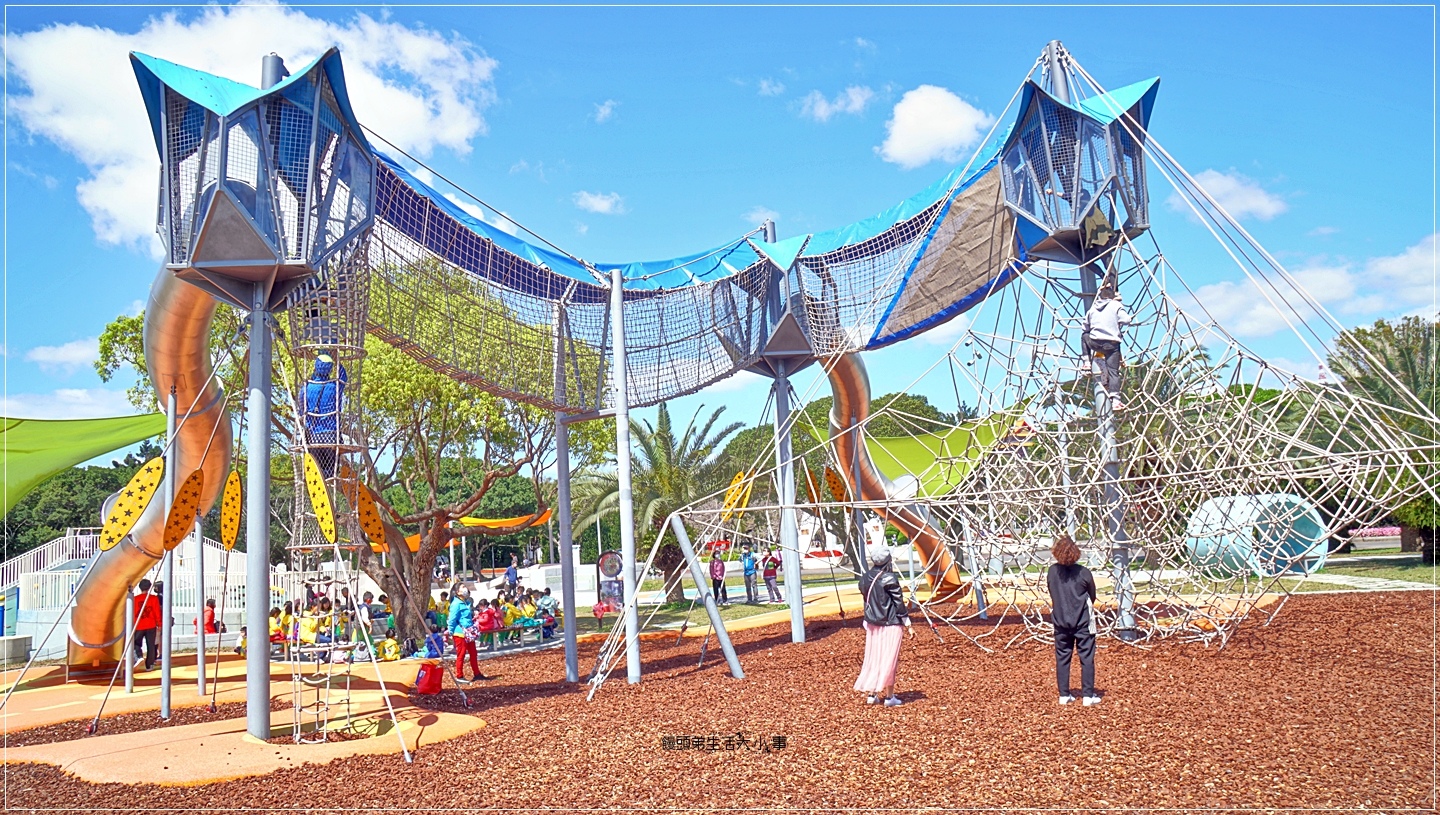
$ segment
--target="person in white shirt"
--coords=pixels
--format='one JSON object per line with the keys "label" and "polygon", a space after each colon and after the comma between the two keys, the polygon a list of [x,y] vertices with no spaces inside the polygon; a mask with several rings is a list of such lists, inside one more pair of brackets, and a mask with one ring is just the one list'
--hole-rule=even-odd
{"label": "person in white shirt", "polygon": [[1123,407],[1120,397],[1122,383],[1121,372],[1121,343],[1123,329],[1133,321],[1132,316],[1126,311],[1114,285],[1107,282],[1098,292],[1084,318],[1082,326],[1082,346],[1091,359],[1092,371],[1100,379],[1109,395],[1112,412],[1122,411]]}

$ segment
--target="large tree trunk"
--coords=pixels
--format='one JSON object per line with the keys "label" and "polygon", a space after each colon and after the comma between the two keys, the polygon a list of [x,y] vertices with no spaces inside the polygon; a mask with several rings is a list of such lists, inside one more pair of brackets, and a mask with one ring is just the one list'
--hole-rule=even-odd
{"label": "large tree trunk", "polygon": [[1420,536],[1421,530],[1415,527],[1402,525],[1400,528],[1401,532],[1401,552],[1411,553],[1416,552],[1420,552],[1422,547],[1422,541]]}
{"label": "large tree trunk", "polygon": [[682,552],[677,544],[666,542],[656,554],[655,565],[661,569],[667,588],[666,603],[678,603],[684,601],[683,576],[687,569],[687,563]]}
{"label": "large tree trunk", "polygon": [[429,630],[424,615],[429,596],[430,581],[426,579],[420,589],[410,576],[414,567],[414,557],[409,551],[403,535],[398,529],[386,522],[386,540],[390,553],[389,567],[381,566],[380,557],[365,548],[360,549],[360,565],[363,571],[377,583],[388,598],[394,615],[398,638],[403,642],[405,638],[411,637],[422,643]]}
{"label": "large tree trunk", "polygon": [[1421,541],[1421,545],[1420,550],[1422,563],[1429,565],[1436,565],[1436,528],[1422,528],[1418,530],[1418,535]]}

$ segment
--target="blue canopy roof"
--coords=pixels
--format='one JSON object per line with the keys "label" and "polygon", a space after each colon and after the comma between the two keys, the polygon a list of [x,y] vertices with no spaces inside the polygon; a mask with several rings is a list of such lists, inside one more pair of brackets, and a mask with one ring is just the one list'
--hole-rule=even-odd
{"label": "blue canopy roof", "polygon": [[339,48],[332,48],[270,89],[262,89],[138,52],[130,54],[133,69],[145,100],[158,150],[163,150],[161,119],[163,107],[162,86],[166,86],[219,116],[228,116],[265,96],[283,91],[316,70],[322,71],[329,83],[342,116],[365,148],[371,148],[354,114],[347,92]]}
{"label": "blue canopy roof", "polygon": [[[333,48],[273,88],[264,90],[134,51],[131,62],[144,95],[158,149],[161,145],[162,86],[169,87],[217,115],[228,116],[267,95],[281,92],[315,70],[324,71],[345,119],[357,136],[400,181],[468,230],[539,269],[531,277],[544,277],[546,272],[583,283],[605,285],[610,271],[621,268],[626,289],[638,293],[673,289],[724,278],[756,263],[763,254],[787,268],[802,251],[807,256],[821,255],[870,240],[930,208],[988,168],[1010,134],[986,141],[966,172],[959,166],[916,194],[871,217],[834,230],[789,238],[772,246],[741,237],[709,250],[666,260],[614,263],[588,263],[550,247],[538,246],[473,215],[413,175],[396,160],[371,148],[353,113],[346,91],[339,51]],[[1068,105],[1104,125],[1138,106],[1142,126],[1147,124],[1160,79],[1152,78]],[[536,279],[527,281],[522,288],[546,297],[567,287],[561,281]],[[1018,110],[1023,112],[1032,94],[1046,92],[1030,81]]]}

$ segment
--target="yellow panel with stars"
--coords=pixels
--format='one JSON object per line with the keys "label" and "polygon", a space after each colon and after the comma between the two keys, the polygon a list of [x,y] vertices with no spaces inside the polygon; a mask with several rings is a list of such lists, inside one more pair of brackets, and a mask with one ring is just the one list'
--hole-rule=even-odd
{"label": "yellow panel with stars", "polygon": [[311,454],[307,453],[304,460],[304,468],[306,487],[317,521],[317,525],[328,543],[336,543],[336,526],[332,506],[322,473],[317,463]]}
{"label": "yellow panel with stars", "polygon": [[348,463],[341,461],[338,468],[340,490],[352,507],[356,506],[359,500],[358,491],[359,481],[357,473]]}
{"label": "yellow panel with stars", "polygon": [[373,495],[368,486],[360,485],[357,495],[357,509],[361,526],[375,551],[385,551],[385,530]]}
{"label": "yellow panel with stars", "polygon": [[233,549],[237,540],[241,518],[243,497],[240,474],[236,471],[231,471],[224,486],[221,509],[221,542],[227,550]]}
{"label": "yellow panel with stars", "polygon": [[850,500],[848,487],[840,474],[833,469],[827,466],[825,470],[825,479],[831,494],[836,501],[841,502],[847,502]]}
{"label": "yellow panel with stars", "polygon": [[177,491],[166,522],[164,533],[164,549],[168,551],[172,550],[192,531],[199,511],[204,483],[203,469],[196,469],[186,479]]}
{"label": "yellow panel with stars", "polygon": [[120,542],[132,529],[157,492],[164,473],[164,457],[156,457],[143,465],[122,490],[109,515],[105,518],[99,545],[102,550],[108,550]]}

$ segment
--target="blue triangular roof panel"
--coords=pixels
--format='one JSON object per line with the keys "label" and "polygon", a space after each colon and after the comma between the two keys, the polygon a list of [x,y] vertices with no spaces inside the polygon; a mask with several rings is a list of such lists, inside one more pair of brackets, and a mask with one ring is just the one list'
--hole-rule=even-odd
{"label": "blue triangular roof panel", "polygon": [[227,116],[265,96],[280,93],[318,69],[325,73],[342,115],[364,147],[371,149],[348,98],[339,50],[333,47],[270,89],[261,89],[220,76],[184,66],[138,52],[131,52],[132,65],[145,100],[158,150],[162,147],[161,118],[163,103],[162,86],[167,86],[186,98],[221,116]]}
{"label": "blue triangular roof panel", "polygon": [[778,268],[782,271],[788,271],[793,264],[796,258],[805,247],[811,236],[804,234],[781,240],[773,244],[762,241],[751,241],[752,246],[770,260]]}
{"label": "blue triangular roof panel", "polygon": [[1141,107],[1139,112],[1141,128],[1148,128],[1149,120],[1160,81],[1159,77],[1155,77],[1119,88],[1081,101],[1077,108],[1102,124],[1108,125],[1139,103]]}

